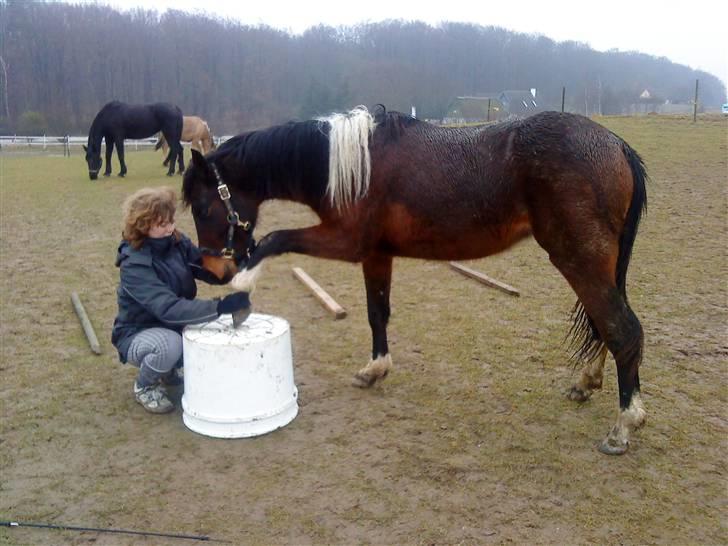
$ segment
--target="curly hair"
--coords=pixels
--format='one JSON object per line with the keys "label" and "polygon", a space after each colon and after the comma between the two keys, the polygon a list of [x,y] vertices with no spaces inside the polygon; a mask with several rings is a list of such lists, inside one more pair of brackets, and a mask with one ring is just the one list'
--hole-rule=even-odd
{"label": "curly hair", "polygon": [[[177,198],[176,192],[171,187],[161,187],[157,188],[143,188],[130,195],[124,202],[122,206],[123,216],[123,229],[122,236],[136,249],[140,248],[152,227],[161,223],[174,221]],[[178,239],[180,234],[175,230],[174,235]]]}

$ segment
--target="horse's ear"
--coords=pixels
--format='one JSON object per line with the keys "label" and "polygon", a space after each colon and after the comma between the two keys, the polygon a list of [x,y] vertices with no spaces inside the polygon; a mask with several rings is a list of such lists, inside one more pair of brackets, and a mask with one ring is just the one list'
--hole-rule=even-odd
{"label": "horse's ear", "polygon": [[86,145],[82,145],[82,146],[84,150],[84,152],[88,152],[87,146]]}

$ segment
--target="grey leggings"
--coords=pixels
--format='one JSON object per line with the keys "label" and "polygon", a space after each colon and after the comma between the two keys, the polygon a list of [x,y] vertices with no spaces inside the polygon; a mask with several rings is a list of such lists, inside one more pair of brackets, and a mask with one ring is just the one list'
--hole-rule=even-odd
{"label": "grey leggings", "polygon": [[162,376],[166,375],[175,367],[180,367],[182,363],[183,344],[181,335],[175,331],[163,328],[151,328],[140,332],[133,337],[127,355],[128,361],[139,368],[139,373],[137,377],[137,383],[141,388],[156,384]]}

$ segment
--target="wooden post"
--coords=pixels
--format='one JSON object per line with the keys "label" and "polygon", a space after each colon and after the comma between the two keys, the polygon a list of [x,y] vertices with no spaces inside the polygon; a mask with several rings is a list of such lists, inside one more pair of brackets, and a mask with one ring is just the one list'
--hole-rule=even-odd
{"label": "wooden post", "polygon": [[71,300],[77,315],[80,321],[92,351],[96,354],[101,354],[102,352],[100,348],[98,340],[84,308],[77,293],[72,291],[71,296]]}
{"label": "wooden post", "polygon": [[561,110],[562,114],[564,112],[565,102],[565,87],[566,86],[562,87],[562,97],[561,106]]}
{"label": "wooden post", "polygon": [[520,293],[518,290],[508,285],[490,277],[484,274],[462,265],[454,262],[449,262],[451,268],[488,286],[495,288],[513,296],[519,297]]}
{"label": "wooden post", "polygon": [[696,121],[698,105],[698,91],[699,81],[700,80],[696,79],[695,86],[694,107],[693,119],[693,123],[697,122]]}
{"label": "wooden post", "polygon": [[346,317],[346,311],[330,296],[309,276],[299,267],[293,267],[293,275],[314,293],[313,294],[326,309],[334,315],[335,319],[341,319]]}
{"label": "wooden post", "polygon": [[488,100],[488,101],[487,118],[486,122],[487,120],[489,123],[490,119],[491,101],[490,97]]}

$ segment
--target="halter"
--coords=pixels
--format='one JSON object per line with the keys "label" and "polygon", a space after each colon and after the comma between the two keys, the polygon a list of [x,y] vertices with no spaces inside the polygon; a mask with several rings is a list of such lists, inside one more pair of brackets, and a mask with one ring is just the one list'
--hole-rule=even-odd
{"label": "halter", "polygon": [[[217,255],[225,259],[234,259],[236,254],[233,245],[234,233],[235,227],[239,226],[246,232],[251,230],[251,221],[241,221],[231,202],[231,195],[227,185],[223,181],[221,176],[215,164],[211,163],[210,165],[217,181],[217,191],[228,212],[227,216],[228,228],[226,242],[226,246],[219,253],[205,249],[207,253]],[[241,254],[240,258],[244,257]]]}

